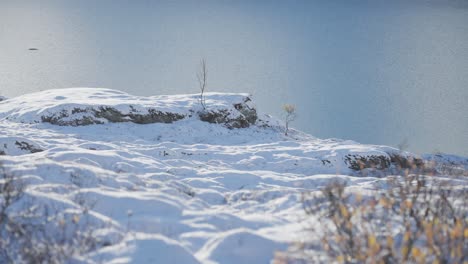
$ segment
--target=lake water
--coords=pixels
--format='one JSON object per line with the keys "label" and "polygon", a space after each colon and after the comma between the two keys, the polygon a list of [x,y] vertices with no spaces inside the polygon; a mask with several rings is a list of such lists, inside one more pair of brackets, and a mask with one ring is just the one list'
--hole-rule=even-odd
{"label": "lake water", "polygon": [[0,0],[0,94],[10,97],[39,90],[68,87],[104,87],[122,90],[136,95],[198,93],[195,74],[201,57],[206,59],[209,72],[207,91],[252,93],[259,109],[277,116],[282,114],[281,106],[285,103],[295,104],[299,115],[293,126],[322,138],[332,137],[355,140],[364,143],[395,145],[407,141],[409,150],[419,153],[440,151],[468,156],[468,1],[441,0],[387,1],[332,1],[161,1],[85,0],[77,1],[45,0],[38,1]]}

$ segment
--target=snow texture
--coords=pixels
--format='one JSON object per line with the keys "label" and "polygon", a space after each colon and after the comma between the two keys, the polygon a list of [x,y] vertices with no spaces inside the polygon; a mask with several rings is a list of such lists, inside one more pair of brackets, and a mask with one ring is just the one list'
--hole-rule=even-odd
{"label": "snow texture", "polygon": [[[86,262],[131,263],[270,263],[276,251],[285,249],[289,243],[301,239],[301,224],[305,217],[301,204],[301,191],[318,190],[332,179],[340,179],[361,190],[372,189],[379,175],[356,170],[348,163],[354,157],[386,157],[392,168],[391,156],[398,153],[403,157],[412,157],[411,153],[402,153],[391,147],[359,144],[355,142],[332,139],[318,139],[293,129],[285,137],[283,123],[267,115],[257,114],[248,127],[239,128],[200,120],[202,110],[197,95],[181,95],[140,97],[109,89],[71,88],[45,91],[0,101],[0,160],[7,171],[23,177],[28,183],[27,194],[35,199],[62,205],[63,210],[77,208],[77,195],[86,202],[93,203],[92,211],[97,221],[113,223],[109,228],[123,237],[85,256],[73,256]],[[227,119],[235,119],[246,115],[243,109],[256,109],[247,94],[206,94],[207,111],[227,111]],[[150,109],[183,117],[172,122],[137,123],[130,120],[121,120],[117,122],[93,115],[100,107],[110,107],[125,115],[135,113],[148,114]],[[439,162],[455,161],[464,166],[468,163],[466,158],[440,155],[424,157]],[[86,115],[97,122],[81,125],[69,121],[81,119]],[[43,116],[61,116],[62,123],[54,125]]]}

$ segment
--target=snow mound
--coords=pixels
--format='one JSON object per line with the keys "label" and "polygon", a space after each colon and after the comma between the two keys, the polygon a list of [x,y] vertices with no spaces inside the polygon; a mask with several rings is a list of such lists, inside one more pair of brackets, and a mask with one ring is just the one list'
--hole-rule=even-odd
{"label": "snow mound", "polygon": [[143,97],[130,95],[121,91],[99,88],[68,88],[43,91],[6,100],[0,103],[0,118],[5,118],[12,121],[24,123],[33,123],[44,122],[64,126],[77,126],[121,122],[131,122],[140,124],[159,123],[171,123],[186,118],[197,117],[202,121],[225,124],[228,128],[244,128],[256,123],[257,117],[256,111],[248,94],[206,93],[205,100],[208,109],[202,109],[199,101],[200,95],[174,95]]}
{"label": "snow mound", "polygon": [[439,154],[429,154],[423,155],[423,159],[434,167],[437,171],[442,172],[447,172],[453,174],[458,174],[468,176],[468,158],[455,155],[438,153]]}
{"label": "snow mound", "polygon": [[179,264],[179,263],[194,264],[200,263],[192,254],[179,243],[166,237],[159,235],[154,235],[140,234],[136,233],[135,239],[130,247],[131,255],[128,257],[129,263],[136,263],[149,264],[156,263]]}
{"label": "snow mound", "polygon": [[252,264],[269,263],[272,258],[275,251],[285,250],[286,246],[284,243],[278,243],[257,234],[246,229],[240,229],[227,232],[219,235],[207,243],[201,254],[197,255],[201,259],[208,259],[207,263],[230,263],[235,264],[239,263]]}

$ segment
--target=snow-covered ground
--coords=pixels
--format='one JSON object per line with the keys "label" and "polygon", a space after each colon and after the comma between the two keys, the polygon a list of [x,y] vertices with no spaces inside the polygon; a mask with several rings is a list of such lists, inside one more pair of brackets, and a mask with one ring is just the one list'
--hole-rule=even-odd
{"label": "snow-covered ground", "polygon": [[[392,155],[414,156],[390,147],[359,144],[355,142],[335,139],[318,139],[294,129],[285,137],[282,122],[255,111],[255,107],[249,96],[244,94],[206,94],[206,111],[201,108],[198,95],[186,95],[139,97],[108,89],[71,88],[45,91],[0,101],[0,154],[0,160],[7,172],[21,176],[27,183],[26,195],[39,203],[55,204],[58,213],[77,209],[88,203],[94,220],[100,223],[103,235],[110,242],[84,256],[73,256],[85,262],[138,263],[269,263],[277,251],[285,250],[291,242],[304,240],[302,229],[305,216],[301,203],[301,192],[320,189],[332,179],[340,178],[359,190],[372,189],[380,179],[380,174],[354,168],[355,161],[367,156],[373,165],[392,169],[395,165]],[[467,169],[468,158],[436,155],[422,157],[426,160],[456,164]]]}

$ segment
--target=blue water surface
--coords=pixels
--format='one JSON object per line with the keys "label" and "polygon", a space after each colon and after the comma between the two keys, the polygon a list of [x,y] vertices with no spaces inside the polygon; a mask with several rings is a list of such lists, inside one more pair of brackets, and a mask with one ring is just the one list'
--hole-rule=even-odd
{"label": "blue water surface", "polygon": [[283,103],[296,104],[299,116],[292,126],[322,138],[343,138],[365,143],[394,145],[406,142],[409,150],[419,153],[439,151],[468,156],[468,1],[445,0],[383,1],[376,0],[270,1],[263,0],[253,1],[202,0],[198,1],[90,0],[71,1],[53,0],[1,0],[0,5],[0,94],[10,97],[39,90],[68,87],[104,87],[122,90],[137,95],[197,93],[196,71],[201,58],[205,58],[208,66],[208,91],[252,93],[259,110],[281,117]]}

